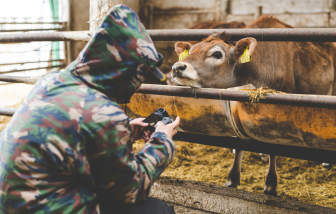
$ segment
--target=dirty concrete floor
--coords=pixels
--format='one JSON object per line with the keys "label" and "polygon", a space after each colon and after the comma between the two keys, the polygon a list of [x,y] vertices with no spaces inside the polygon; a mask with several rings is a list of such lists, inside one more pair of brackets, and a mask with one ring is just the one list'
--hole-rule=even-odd
{"label": "dirty concrete floor", "polygon": [[192,214],[190,213],[195,214],[214,214],[213,212],[209,212],[201,210],[199,210],[195,209],[182,206],[176,204],[172,204],[174,207],[176,214]]}

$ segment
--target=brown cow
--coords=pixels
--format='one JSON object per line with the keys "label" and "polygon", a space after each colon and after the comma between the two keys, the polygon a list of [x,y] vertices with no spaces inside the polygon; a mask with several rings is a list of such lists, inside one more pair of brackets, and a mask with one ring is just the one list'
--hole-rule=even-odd
{"label": "brown cow", "polygon": [[246,26],[244,22],[240,22],[234,21],[230,22],[212,21],[208,21],[204,22],[201,22],[191,27],[190,29],[220,29],[237,28],[242,28],[246,27]]}
{"label": "brown cow", "polygon": [[[175,49],[178,55],[187,48],[190,50],[190,55],[173,66],[173,78],[181,85],[187,85],[192,87],[215,88],[226,88],[239,86],[248,84],[252,84],[256,87],[267,87],[289,93],[309,94],[332,95],[336,94],[334,79],[335,81],[334,54],[336,49],[334,43],[290,42],[258,42],[253,38],[245,38],[238,41],[235,45],[228,43],[228,39],[223,35],[214,34],[194,45],[187,42],[179,42],[175,44]],[[270,195],[276,196],[277,177],[276,170],[276,156],[270,155],[270,162],[268,171],[266,177],[264,193]],[[231,187],[237,187],[240,181],[241,163],[244,151],[236,151],[235,155],[235,159],[229,174],[226,186]],[[245,28],[294,28],[286,24],[271,16],[263,16],[259,18]],[[252,57],[252,61],[245,63],[241,63],[241,57],[247,46],[249,53]]]}
{"label": "brown cow", "polygon": [[[201,22],[196,24],[189,28],[192,29],[218,29],[237,28],[242,28],[246,26],[244,22],[238,22],[234,21],[230,22],[212,21],[207,21],[205,22]],[[166,73],[167,78],[166,82],[163,82],[157,79],[151,72],[144,83],[149,84],[165,84],[167,83],[169,85],[176,85],[178,84],[174,81],[172,81],[172,75],[171,77],[172,71],[168,71],[161,70],[165,73]],[[199,42],[200,41],[190,41],[191,44],[195,44]]]}
{"label": "brown cow", "polygon": [[[246,27],[245,23],[243,22],[232,21],[232,22],[211,21],[210,21],[205,21],[207,22],[201,22],[196,24],[189,28],[192,29],[223,29],[238,28],[242,28]],[[168,85],[178,85],[178,83],[172,79],[172,71],[166,73],[167,79],[167,81],[166,81]],[[191,41],[188,43],[195,44],[199,42],[200,41]]]}

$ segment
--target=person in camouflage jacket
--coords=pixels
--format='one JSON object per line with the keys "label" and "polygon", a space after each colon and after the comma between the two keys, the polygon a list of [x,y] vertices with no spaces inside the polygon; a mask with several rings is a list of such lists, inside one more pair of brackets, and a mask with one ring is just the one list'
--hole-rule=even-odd
{"label": "person in camouflage jacket", "polygon": [[[171,138],[179,121],[179,117],[169,130],[164,132],[169,125],[160,124],[140,152],[135,156],[132,151],[132,125],[117,103],[126,103],[152,70],[158,60],[158,54],[148,34],[136,14],[126,6],[118,5],[111,9],[102,21],[95,34],[77,58],[64,71],[51,73],[40,79],[15,114],[5,130],[0,135],[0,182],[0,213],[100,213],[100,198],[104,198],[111,202],[134,204],[145,200],[152,185],[172,160],[176,151],[175,144]],[[141,119],[137,123],[141,125]]]}

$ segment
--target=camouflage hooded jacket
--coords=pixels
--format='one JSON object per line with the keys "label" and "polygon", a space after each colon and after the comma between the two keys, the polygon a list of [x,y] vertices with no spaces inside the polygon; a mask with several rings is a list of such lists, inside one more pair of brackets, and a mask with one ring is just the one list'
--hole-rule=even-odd
{"label": "camouflage hooded jacket", "polygon": [[150,68],[155,66],[158,56],[151,39],[135,13],[126,6],[119,5],[112,8],[103,20],[96,33],[80,54],[78,58],[63,71],[49,74],[39,80],[0,136],[0,213],[99,213],[100,197],[112,202],[136,203],[145,199],[151,186],[171,161],[175,153],[175,143],[164,133],[156,132],[136,156],[132,151],[132,135],[128,119],[116,102],[126,102],[145,79]]}

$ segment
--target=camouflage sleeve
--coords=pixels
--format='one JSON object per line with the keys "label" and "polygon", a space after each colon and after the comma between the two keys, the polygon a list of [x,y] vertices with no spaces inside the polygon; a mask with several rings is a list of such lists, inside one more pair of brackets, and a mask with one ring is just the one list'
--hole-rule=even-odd
{"label": "camouflage sleeve", "polygon": [[132,149],[132,136],[130,124],[128,122],[127,117],[117,104],[112,102],[106,98],[89,102],[85,105],[84,112],[84,118],[82,126],[84,139],[86,139],[86,145],[88,158],[90,165],[90,169],[98,191],[106,197],[107,196],[112,200],[117,199],[127,203],[136,203],[145,199],[149,192],[151,186],[173,159],[176,150],[174,142],[163,133],[154,133],[151,138],[137,155],[134,155]]}

